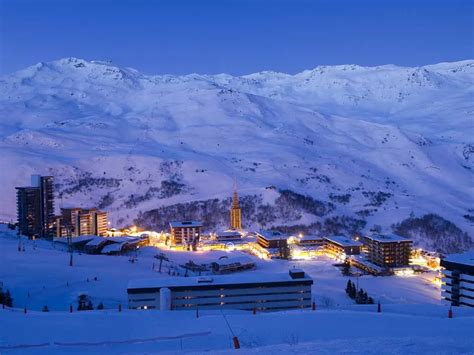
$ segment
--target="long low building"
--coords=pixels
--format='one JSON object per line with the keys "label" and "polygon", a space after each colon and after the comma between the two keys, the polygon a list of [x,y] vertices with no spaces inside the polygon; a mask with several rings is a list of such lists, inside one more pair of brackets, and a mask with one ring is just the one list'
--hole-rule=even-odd
{"label": "long low building", "polygon": [[349,255],[356,255],[360,254],[362,243],[360,242],[344,236],[324,236],[325,244],[324,242],[325,251],[329,254],[339,258],[344,258]]}
{"label": "long low building", "polygon": [[229,273],[246,270],[251,269],[256,267],[256,265],[252,258],[245,256],[238,257],[234,257],[230,258],[225,257],[216,261],[211,263],[211,266],[214,273],[219,274]]}
{"label": "long low building", "polygon": [[465,253],[449,255],[444,259],[442,259],[440,263],[444,270],[442,271],[443,275],[442,297],[453,305],[456,306],[467,306],[474,307],[474,251]]}
{"label": "long low building", "polygon": [[174,278],[160,278],[148,280],[131,280],[127,289],[129,308],[134,309],[189,310],[196,309],[230,309],[272,311],[287,309],[298,309],[310,307],[312,300],[311,289],[313,281],[303,270],[293,269],[287,274],[267,274],[263,275],[255,273],[237,276],[225,276]]}

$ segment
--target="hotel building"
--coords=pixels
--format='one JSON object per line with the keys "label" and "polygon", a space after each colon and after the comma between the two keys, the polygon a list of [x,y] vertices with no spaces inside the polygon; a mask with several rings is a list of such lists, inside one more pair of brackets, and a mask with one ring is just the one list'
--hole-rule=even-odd
{"label": "hotel building", "polygon": [[[74,208],[61,208],[62,213],[60,222],[61,228],[59,228],[58,237],[63,236],[64,234],[73,236],[88,235],[93,235],[104,236],[107,234],[108,224],[107,213],[94,208],[90,209]],[[65,229],[67,233],[63,233]]]}
{"label": "hotel building", "polygon": [[393,234],[391,235],[370,235],[362,238],[363,243],[367,246],[367,257],[370,262],[383,267],[400,267],[409,266],[412,249],[413,241],[409,239]]}
{"label": "hotel building", "polygon": [[356,255],[360,254],[362,243],[360,242],[344,236],[328,236],[324,237],[324,241],[325,239],[324,246],[325,252],[337,258],[344,258],[349,255]]}
{"label": "hotel building", "polygon": [[189,250],[196,250],[201,234],[202,223],[198,221],[174,221],[170,223],[171,245],[176,246],[183,246]]}

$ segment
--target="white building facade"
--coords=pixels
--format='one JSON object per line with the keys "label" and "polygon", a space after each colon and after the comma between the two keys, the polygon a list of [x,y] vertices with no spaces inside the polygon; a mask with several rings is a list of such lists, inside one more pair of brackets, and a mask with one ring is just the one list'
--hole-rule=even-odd
{"label": "white building facade", "polygon": [[474,307],[474,252],[469,252],[467,253],[450,255],[444,259],[441,260],[441,266],[444,268],[442,272],[443,276],[442,297],[454,306],[467,306]]}
{"label": "white building facade", "polygon": [[[288,274],[262,275],[255,274],[232,276],[193,277],[182,278],[145,280],[134,280],[130,282],[127,292],[128,294],[129,308],[135,309],[185,310],[204,309],[231,309],[269,311],[274,311],[288,309],[299,309],[311,307],[312,301],[311,287],[314,281],[301,270],[293,269]],[[161,300],[166,300],[167,304],[162,304]]]}

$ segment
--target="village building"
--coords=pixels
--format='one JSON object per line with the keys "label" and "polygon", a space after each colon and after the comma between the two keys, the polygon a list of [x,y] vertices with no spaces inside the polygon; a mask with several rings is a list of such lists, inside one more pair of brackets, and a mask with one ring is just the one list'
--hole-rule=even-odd
{"label": "village building", "polygon": [[303,235],[303,236],[296,238],[296,244],[302,247],[320,247],[324,246],[324,237],[320,236],[312,235]]}
{"label": "village building", "polygon": [[398,267],[404,267],[409,266],[412,249],[413,241],[409,239],[394,234],[388,235],[377,235],[369,235],[362,238],[362,242],[367,246],[367,258],[370,262],[380,266],[389,268]]}
{"label": "village building", "polygon": [[256,233],[257,239],[257,249],[263,249],[262,252],[267,253],[270,258],[282,258],[287,259],[290,255],[290,251],[288,243],[289,236],[278,231],[270,230],[263,230]]}
{"label": "village building", "polygon": [[174,221],[170,223],[170,237],[169,243],[173,246],[181,246],[188,250],[197,250],[197,246],[200,240],[201,235],[202,223],[198,221]]}
{"label": "village building", "polygon": [[235,257],[227,258],[229,257],[224,257],[216,261],[211,263],[211,268],[215,274],[221,274],[242,271],[255,268],[257,266],[251,257],[245,256],[238,256],[240,257]]}
{"label": "village building", "polygon": [[362,243],[360,242],[344,236],[325,236],[324,239],[324,244],[325,252],[331,256],[338,258],[344,258],[349,255],[355,255],[360,254],[362,245]]}
{"label": "village building", "polygon": [[131,280],[127,288],[129,308],[134,309],[159,309],[163,311],[214,309],[230,309],[268,311],[275,311],[289,309],[301,309],[311,307],[312,299],[311,288],[313,281],[303,270],[293,269],[287,274],[268,274],[264,276],[253,273],[241,275],[237,278],[232,275],[177,278],[158,278],[147,280]]}
{"label": "village building", "polygon": [[231,242],[239,242],[242,240],[242,236],[238,231],[234,230],[229,230],[231,231],[223,231],[217,232],[215,233],[215,237],[218,242],[224,242],[222,243]]}
{"label": "village building", "polygon": [[465,306],[474,307],[474,251],[470,251],[462,254],[452,254],[441,260],[441,266],[444,268],[442,272],[443,276],[442,294],[442,298],[454,306]]}
{"label": "village building", "polygon": [[75,236],[86,235],[90,235],[107,236],[108,224],[107,212],[101,211],[96,208],[84,209],[75,207],[73,208],[61,208],[61,216],[58,222],[56,237],[67,235]]}
{"label": "village building", "polygon": [[38,236],[45,238],[52,238],[55,233],[54,195],[53,194],[53,177],[49,176],[31,175],[31,186],[23,187],[16,187],[17,193],[17,221],[20,234],[31,237]]}

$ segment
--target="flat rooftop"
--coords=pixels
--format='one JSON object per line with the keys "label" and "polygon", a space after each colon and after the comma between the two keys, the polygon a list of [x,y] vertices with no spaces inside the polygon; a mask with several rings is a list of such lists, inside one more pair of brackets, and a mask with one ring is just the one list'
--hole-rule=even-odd
{"label": "flat rooftop", "polygon": [[463,253],[457,254],[451,254],[447,256],[443,259],[446,261],[454,263],[466,265],[474,267],[474,250]]}
{"label": "flat rooftop", "polygon": [[369,235],[365,236],[365,238],[380,242],[381,243],[403,242],[412,242],[412,240],[395,234],[391,234],[387,235]]}
{"label": "flat rooftop", "polygon": [[256,233],[267,240],[277,240],[288,239],[288,235],[282,233],[278,231],[268,230],[263,230]]}
{"label": "flat rooftop", "polygon": [[216,235],[219,237],[235,236],[239,236],[240,238],[241,234],[237,231],[221,231],[216,233]]}
{"label": "flat rooftop", "polygon": [[172,228],[187,227],[202,227],[202,222],[198,221],[173,221],[169,223]]}
{"label": "flat rooftop", "polygon": [[273,274],[252,272],[238,275],[233,275],[190,277],[164,277],[149,279],[138,279],[129,281],[128,286],[128,290],[139,289],[158,289],[168,287],[203,286],[201,287],[212,286],[236,285],[249,284],[254,284],[261,285],[266,283],[283,282],[293,282],[297,283],[303,281],[310,281],[312,285],[312,278],[305,273],[303,278],[292,278],[287,271],[287,273],[279,273]]}
{"label": "flat rooftop", "polygon": [[324,238],[323,236],[313,235],[304,235],[300,238],[298,239],[301,241],[306,241],[319,240],[323,240]]}
{"label": "flat rooftop", "polygon": [[343,247],[359,247],[363,245],[361,242],[352,239],[344,236],[326,236],[325,239],[329,241],[339,245]]}

